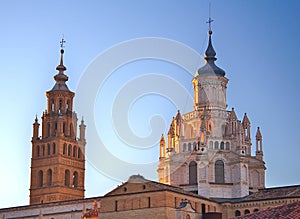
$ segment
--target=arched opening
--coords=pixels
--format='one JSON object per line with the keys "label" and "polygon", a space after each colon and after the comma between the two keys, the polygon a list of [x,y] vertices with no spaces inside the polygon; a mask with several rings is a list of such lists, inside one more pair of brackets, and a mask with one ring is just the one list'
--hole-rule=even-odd
{"label": "arched opening", "polygon": [[40,146],[38,144],[37,149],[37,157],[40,157]]}
{"label": "arched opening", "polygon": [[238,210],[235,211],[235,216],[241,216],[241,212]]}
{"label": "arched opening", "polygon": [[226,150],[230,150],[230,143],[228,142],[226,142]]}
{"label": "arched opening", "polygon": [[70,144],[68,147],[68,156],[71,156],[72,150],[72,146]]}
{"label": "arched opening", "polygon": [[57,144],[53,143],[52,148],[52,154],[56,154],[56,145]]}
{"label": "arched opening", "polygon": [[51,111],[54,112],[54,100],[52,98],[51,103]]}
{"label": "arched opening", "polygon": [[206,212],[206,208],[205,204],[201,204],[201,210],[202,214],[205,214]]}
{"label": "arched opening", "polygon": [[50,186],[52,185],[52,171],[53,170],[49,169],[47,171],[47,185]]}
{"label": "arched opening", "polygon": [[183,145],[183,152],[187,151],[186,150],[186,148],[187,146],[185,142]]}
{"label": "arched opening", "polygon": [[70,184],[70,171],[69,170],[65,170],[65,186],[69,186]]}
{"label": "arched opening", "polygon": [[42,145],[42,156],[45,156],[45,145]]}
{"label": "arched opening", "polygon": [[197,163],[195,161],[191,161],[193,162],[190,162],[189,167],[189,184],[197,184]]}
{"label": "arched opening", "polygon": [[51,150],[50,146],[51,147],[49,143],[47,145],[47,154],[50,155]]}
{"label": "arched opening", "polygon": [[214,144],[214,149],[217,150],[218,150],[219,144],[218,140],[217,142],[216,140]]}
{"label": "arched opening", "polygon": [[220,149],[223,150],[225,149],[223,140],[220,145]]}
{"label": "arched opening", "polygon": [[215,183],[225,183],[224,170],[224,162],[221,160],[217,160],[215,163]]}
{"label": "arched opening", "polygon": [[78,173],[76,170],[73,174],[73,175],[72,179],[73,177],[72,187],[77,188],[78,186]]}
{"label": "arched opening", "polygon": [[73,157],[75,157],[76,159],[77,155],[77,147],[75,145],[73,148]]}
{"label": "arched opening", "polygon": [[63,102],[61,98],[59,101],[59,110],[62,111],[62,108]]}
{"label": "arched opening", "polygon": [[81,158],[81,150],[82,149],[78,148],[78,158]]}
{"label": "arched opening", "polygon": [[68,111],[70,107],[70,100],[67,100],[66,107],[66,111]]}
{"label": "arched opening", "polygon": [[245,209],[244,214],[249,214],[250,212],[250,210],[249,209]]}
{"label": "arched opening", "polygon": [[73,125],[71,123],[70,125],[70,136],[73,137],[74,135]]}
{"label": "arched opening", "polygon": [[211,140],[209,143],[209,148],[212,149],[213,149],[213,142]]}
{"label": "arched opening", "polygon": [[64,143],[63,148],[63,154],[66,155],[67,153],[67,145],[68,144]]}
{"label": "arched opening", "polygon": [[193,151],[196,151],[197,149],[197,143],[195,142],[193,142]]}
{"label": "arched opening", "polygon": [[191,143],[188,143],[188,151],[191,151]]}
{"label": "arched opening", "polygon": [[47,126],[47,137],[50,137],[50,123],[48,123]]}
{"label": "arched opening", "polygon": [[41,169],[38,173],[38,186],[41,187],[43,186],[43,172]]}
{"label": "arched opening", "polygon": [[252,211],[254,212],[258,212],[260,210],[256,208]]}
{"label": "arched opening", "polygon": [[66,135],[66,123],[64,121],[63,126],[63,134]]}

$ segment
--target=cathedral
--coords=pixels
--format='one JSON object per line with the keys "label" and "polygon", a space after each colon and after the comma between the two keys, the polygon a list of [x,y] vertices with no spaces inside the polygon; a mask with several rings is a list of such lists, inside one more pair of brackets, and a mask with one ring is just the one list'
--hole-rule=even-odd
{"label": "cathedral", "polygon": [[[86,126],[82,118],[79,125],[77,115],[73,107],[73,99],[76,95],[67,86],[68,77],[65,73],[66,69],[63,62],[64,49],[60,50],[60,64],[55,68],[58,72],[54,77],[55,82],[53,88],[46,92],[47,108],[42,114],[41,127],[37,117],[33,124],[31,170],[29,205],[6,208],[0,209],[0,215],[2,219],[15,218],[34,219],[109,218],[187,219],[274,218],[278,218],[283,215],[287,218],[300,218],[300,185],[270,188],[265,188],[265,173],[266,167],[263,155],[262,133],[258,127],[254,137],[250,133],[251,123],[246,113],[242,120],[238,119],[234,109],[227,110],[226,93],[228,80],[225,76],[225,71],[216,65],[216,53],[213,47],[211,28],[208,33],[208,45],[204,55],[205,65],[197,70],[192,82],[194,89],[194,110],[190,112],[178,112],[172,120],[166,138],[162,134],[159,149],[158,181],[151,181],[140,175],[129,176],[129,180],[103,196],[85,198],[85,149],[86,145],[85,132]],[[252,154],[252,142],[255,148],[255,154]]]}

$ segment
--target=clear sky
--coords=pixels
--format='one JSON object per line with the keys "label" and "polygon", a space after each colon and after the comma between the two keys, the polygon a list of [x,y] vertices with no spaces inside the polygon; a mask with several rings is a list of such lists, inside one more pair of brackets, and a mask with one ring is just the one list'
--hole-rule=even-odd
{"label": "clear sky", "polygon": [[[166,45],[162,42],[180,44],[203,55],[207,44],[208,0],[186,1],[135,0],[125,1],[30,1],[12,1],[0,1],[0,38],[1,92],[1,124],[0,207],[27,205],[29,200],[30,167],[32,124],[36,114],[40,117],[46,106],[45,92],[53,87],[53,80],[59,60],[59,42],[63,34],[66,41],[64,62],[67,68],[66,73],[69,77],[68,87],[77,93],[92,61],[97,61],[105,55],[104,51],[114,51],[120,45],[128,46],[129,42],[137,43],[139,38],[152,37],[159,40],[164,46],[155,48],[163,52]],[[213,44],[217,54],[217,65],[225,69],[229,82],[227,91],[228,109],[234,107],[239,119],[246,111],[251,123],[252,139],[254,139],[256,127],[260,125],[263,136],[264,156],[267,168],[266,183],[268,187],[285,185],[300,184],[299,168],[300,164],[299,124],[300,120],[299,62],[300,52],[300,2],[296,0],[283,1],[277,0],[254,0],[250,1],[228,0],[226,1],[212,1],[213,35]],[[115,160],[108,160],[115,169],[111,174],[107,173],[107,158],[92,152],[97,146],[92,144],[91,137],[87,139],[86,188],[86,197],[103,195],[126,180],[129,175],[139,173],[156,181],[156,169],[150,166],[158,160],[157,140],[150,147],[147,140],[144,148],[126,145],[126,130],[120,130],[121,124],[128,122],[129,130],[141,139],[166,133],[170,122],[179,107],[182,112],[187,112],[192,108],[189,97],[192,93],[191,81],[192,77],[183,67],[164,60],[144,58],[119,65],[103,80],[95,94],[96,100],[89,100],[89,83],[85,83],[86,97],[78,93],[76,97],[86,100],[93,107],[76,102],[78,117],[85,116],[87,123],[87,138],[91,135],[92,119],[103,143],[114,157],[135,165],[127,174],[121,173]],[[142,86],[133,88],[138,93],[126,98],[128,87],[137,85],[137,80],[142,78],[144,84],[148,76],[152,78]],[[172,89],[183,97],[186,104],[178,104],[174,98],[169,96]],[[113,53],[112,57],[119,58],[135,52],[131,50],[124,54]],[[85,107],[94,109],[93,116],[84,114]],[[94,76],[96,81],[107,72],[101,72]],[[135,167],[144,165],[145,172]],[[157,121],[157,114],[163,119]],[[127,117],[117,117],[124,113]],[[156,91],[158,87],[166,90]],[[201,61],[195,63],[201,67]],[[129,107],[123,110],[122,105]]]}

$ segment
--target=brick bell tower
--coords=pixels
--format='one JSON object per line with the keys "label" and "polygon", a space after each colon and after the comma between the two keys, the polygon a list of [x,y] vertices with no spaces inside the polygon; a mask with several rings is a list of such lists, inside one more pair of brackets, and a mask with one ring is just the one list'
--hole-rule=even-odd
{"label": "brick bell tower", "polygon": [[[55,84],[51,90],[46,92],[47,102],[47,108],[43,113],[42,118],[42,135],[39,137],[39,125],[37,117],[33,125],[32,147],[31,170],[30,199],[30,204],[46,203],[51,202],[84,198],[85,158],[85,147],[86,143],[85,134],[85,125],[83,119],[79,127],[79,138],[77,138],[77,116],[73,109],[73,100],[75,93],[69,90],[66,83],[69,77],[63,73],[67,69],[63,64],[63,58],[64,50],[61,49],[60,64],[55,68],[59,72],[54,76]],[[63,47],[64,40],[61,40],[61,47]]]}

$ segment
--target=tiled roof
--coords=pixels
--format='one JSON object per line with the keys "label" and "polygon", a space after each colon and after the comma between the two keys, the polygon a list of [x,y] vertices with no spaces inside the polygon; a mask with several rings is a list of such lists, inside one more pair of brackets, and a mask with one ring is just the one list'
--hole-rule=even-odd
{"label": "tiled roof", "polygon": [[282,198],[293,197],[300,197],[300,185],[296,185],[298,186],[293,186],[279,187],[271,188],[261,189],[257,192],[254,193],[244,198],[243,201],[259,200],[264,199]]}
{"label": "tiled roof", "polygon": [[252,214],[236,217],[235,219],[300,219],[300,202],[296,202],[289,204],[280,206],[278,207],[272,208],[254,213]]}

